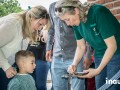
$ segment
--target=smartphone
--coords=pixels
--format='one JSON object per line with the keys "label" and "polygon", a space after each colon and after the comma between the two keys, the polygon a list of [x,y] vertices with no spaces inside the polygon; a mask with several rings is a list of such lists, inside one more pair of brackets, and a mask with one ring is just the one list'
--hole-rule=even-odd
{"label": "smartphone", "polygon": [[82,75],[88,74],[88,72],[76,72],[75,75],[81,76]]}

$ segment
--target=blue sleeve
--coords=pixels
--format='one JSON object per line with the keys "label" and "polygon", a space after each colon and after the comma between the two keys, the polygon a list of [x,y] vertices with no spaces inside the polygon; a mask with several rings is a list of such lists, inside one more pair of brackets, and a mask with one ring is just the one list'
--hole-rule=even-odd
{"label": "blue sleeve", "polygon": [[54,32],[55,34],[54,25],[53,16],[54,10],[55,2],[51,4],[49,8],[49,12],[50,20],[50,27],[48,31],[46,45],[46,50],[52,50],[52,48],[54,41]]}

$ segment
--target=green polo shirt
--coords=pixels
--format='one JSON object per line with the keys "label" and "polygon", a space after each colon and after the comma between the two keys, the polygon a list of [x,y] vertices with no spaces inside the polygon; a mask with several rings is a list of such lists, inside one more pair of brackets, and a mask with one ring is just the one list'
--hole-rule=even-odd
{"label": "green polo shirt", "polygon": [[118,21],[111,13],[107,8],[101,5],[96,4],[92,6],[91,5],[91,9],[90,7],[87,17],[87,19],[86,23],[82,22],[78,25],[80,26],[73,26],[74,31],[76,39],[79,40],[83,38],[94,48],[95,52],[95,57],[103,57],[104,54],[107,48],[106,43],[105,45],[104,39],[106,39],[114,35],[117,43],[117,51],[114,53],[116,54],[120,53],[120,23]]}

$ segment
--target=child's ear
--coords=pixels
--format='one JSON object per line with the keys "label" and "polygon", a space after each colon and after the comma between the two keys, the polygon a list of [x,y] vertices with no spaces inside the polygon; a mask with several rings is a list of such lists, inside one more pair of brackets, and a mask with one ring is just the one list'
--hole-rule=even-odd
{"label": "child's ear", "polygon": [[23,66],[26,66],[26,62],[24,60],[23,62]]}
{"label": "child's ear", "polygon": [[23,67],[24,69],[25,64],[24,60],[22,60],[20,64],[22,65],[20,65],[22,69]]}

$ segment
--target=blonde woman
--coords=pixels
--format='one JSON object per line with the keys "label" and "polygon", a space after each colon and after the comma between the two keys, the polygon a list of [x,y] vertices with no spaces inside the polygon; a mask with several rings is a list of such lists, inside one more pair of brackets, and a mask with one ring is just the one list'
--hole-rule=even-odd
{"label": "blonde woman", "polygon": [[[56,5],[56,16],[57,14],[60,18],[61,19],[65,21],[67,25],[72,26],[73,26],[75,36],[76,36],[77,43],[77,47],[76,52],[73,63],[72,64],[69,68],[68,70],[70,73],[74,73],[76,69],[77,64],[79,63],[84,53],[85,49],[85,40],[92,46],[95,52],[94,56],[95,58],[95,69],[89,69],[83,72],[89,73],[83,76],[78,76],[81,78],[91,78],[95,76],[96,80],[96,89],[100,88],[102,85],[106,83],[106,78],[111,79],[113,75],[117,73],[120,69],[120,37],[119,39],[120,31],[120,24],[118,21],[110,11],[110,10],[105,7],[101,5],[95,4],[90,6],[81,4],[79,0],[59,0]],[[118,90],[120,87],[120,85],[116,84],[109,88],[109,90]]]}
{"label": "blonde woman", "polygon": [[[1,18],[0,19],[0,68],[1,66],[0,73],[0,90],[6,90],[7,84],[9,80],[10,79],[6,79],[9,78],[13,77],[16,73],[15,69],[11,66],[14,62],[14,59],[11,60],[9,59],[12,55],[13,57],[15,53],[20,50],[23,49],[23,45],[25,44],[27,45],[29,41],[35,42],[34,41],[35,39],[34,32],[39,29],[39,30],[43,28],[42,27],[48,23],[49,16],[46,10],[43,6],[35,6],[37,7],[33,7],[26,11],[20,13],[16,13],[10,14]],[[6,73],[6,77],[5,75]]]}

